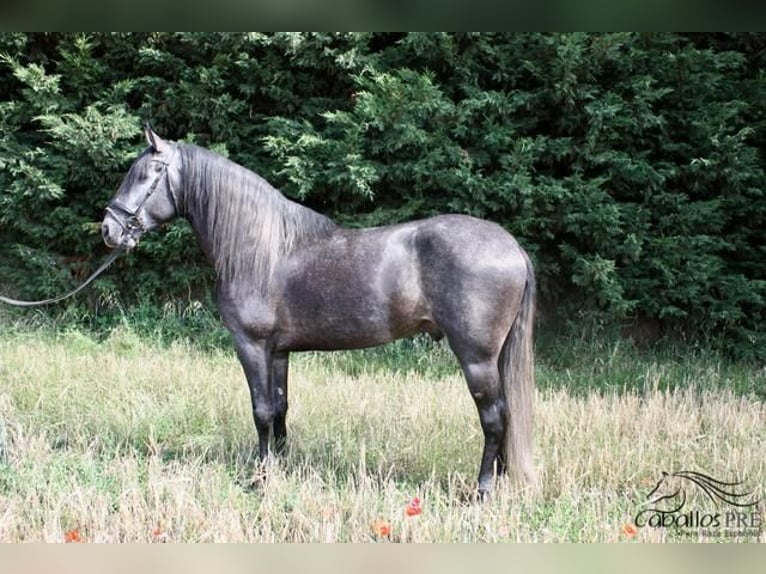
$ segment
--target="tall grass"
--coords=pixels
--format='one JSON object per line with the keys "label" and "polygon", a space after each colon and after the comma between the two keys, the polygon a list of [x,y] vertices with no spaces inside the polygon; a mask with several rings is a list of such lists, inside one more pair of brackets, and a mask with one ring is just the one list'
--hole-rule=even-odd
{"label": "tall grass", "polygon": [[[229,349],[204,351],[182,342],[160,344],[121,327],[102,341],[76,330],[48,336],[18,328],[0,335],[0,541],[61,541],[74,530],[86,541],[593,541],[704,539],[701,533],[642,528],[633,536],[624,533],[662,470],[698,469],[724,479],[738,477],[756,489],[766,484],[766,414],[762,400],[764,372],[755,367],[733,365],[705,356],[644,355],[622,344],[599,344],[542,353],[537,368],[536,455],[543,481],[542,495],[534,497],[501,480],[490,500],[479,504],[473,498],[482,440],[476,409],[447,347],[420,339],[376,350],[348,353],[294,355],[291,366],[288,454],[259,469],[252,455],[255,439],[247,391],[238,361]],[[409,518],[403,509],[414,496],[422,499],[422,514]],[[372,524],[383,519],[392,527],[389,537],[376,534]]]}

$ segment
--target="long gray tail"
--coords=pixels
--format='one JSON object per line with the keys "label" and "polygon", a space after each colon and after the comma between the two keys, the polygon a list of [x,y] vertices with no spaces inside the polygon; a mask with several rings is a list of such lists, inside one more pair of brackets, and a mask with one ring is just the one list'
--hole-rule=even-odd
{"label": "long gray tail", "polygon": [[533,266],[528,256],[522,249],[521,251],[526,263],[527,273],[526,283],[519,311],[504,344],[498,365],[508,407],[509,422],[506,428],[505,447],[505,460],[510,472],[534,488],[539,487],[537,474],[532,458],[533,436],[533,408],[535,389],[533,341],[533,328],[536,300],[536,285]]}

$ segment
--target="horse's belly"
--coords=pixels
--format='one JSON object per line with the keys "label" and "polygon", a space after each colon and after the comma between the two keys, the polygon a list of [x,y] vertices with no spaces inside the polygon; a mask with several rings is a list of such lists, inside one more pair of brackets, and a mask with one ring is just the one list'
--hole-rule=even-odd
{"label": "horse's belly", "polygon": [[396,294],[382,299],[370,293],[358,291],[348,297],[330,296],[325,298],[319,294],[292,303],[287,314],[283,312],[279,327],[278,346],[284,350],[336,350],[362,348],[380,345],[422,330],[431,332],[435,327],[416,301]]}

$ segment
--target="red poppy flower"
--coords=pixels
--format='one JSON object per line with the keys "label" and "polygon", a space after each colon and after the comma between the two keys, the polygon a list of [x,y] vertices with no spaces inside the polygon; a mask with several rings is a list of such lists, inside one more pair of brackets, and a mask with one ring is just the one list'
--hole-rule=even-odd
{"label": "red poppy flower", "polygon": [[373,531],[377,536],[382,537],[389,537],[391,533],[391,525],[388,521],[379,518],[374,521],[373,526]]}
{"label": "red poppy flower", "polygon": [[68,531],[64,533],[64,539],[65,543],[79,543],[84,542],[78,530],[73,530]]}
{"label": "red poppy flower", "polygon": [[408,517],[412,517],[421,514],[422,510],[421,503],[420,499],[418,497],[414,497],[411,501],[409,501],[405,508],[405,512]]}
{"label": "red poppy flower", "polygon": [[152,530],[151,534],[154,540],[160,542],[167,542],[167,533],[160,528],[161,527],[157,527]]}
{"label": "red poppy flower", "polygon": [[638,530],[636,526],[632,524],[628,523],[622,527],[622,534],[627,538],[633,538],[637,534]]}

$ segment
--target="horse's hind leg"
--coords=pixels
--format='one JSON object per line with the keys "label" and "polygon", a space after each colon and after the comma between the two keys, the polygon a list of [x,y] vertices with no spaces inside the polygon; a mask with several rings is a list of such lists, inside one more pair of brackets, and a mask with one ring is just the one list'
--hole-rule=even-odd
{"label": "horse's hind leg", "polygon": [[287,435],[286,424],[286,418],[288,407],[287,378],[288,380],[288,353],[274,355],[272,365],[272,378],[274,411],[273,430],[275,443],[274,444],[275,450],[277,454],[281,454],[285,452]]}
{"label": "horse's hind leg", "polygon": [[498,473],[503,472],[505,467],[503,459],[504,443],[508,421],[507,408],[500,381],[497,358],[492,356],[481,359],[464,359],[458,354],[463,371],[470,391],[476,404],[484,437],[484,446],[478,479],[480,495],[484,496],[491,490],[495,461],[498,460]]}

